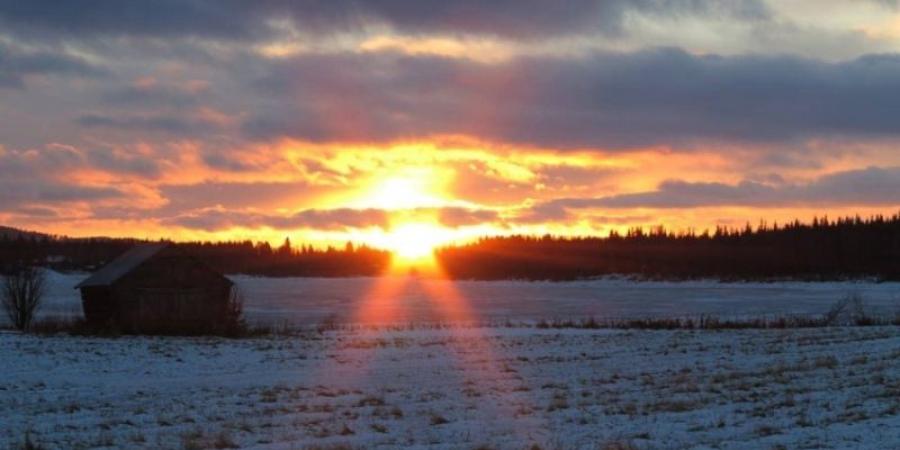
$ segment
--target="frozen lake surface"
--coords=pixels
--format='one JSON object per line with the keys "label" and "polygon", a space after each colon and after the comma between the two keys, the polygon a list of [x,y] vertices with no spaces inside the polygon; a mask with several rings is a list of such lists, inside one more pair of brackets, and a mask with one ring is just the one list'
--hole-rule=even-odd
{"label": "frozen lake surface", "polygon": [[[245,294],[245,316],[252,322],[303,324],[313,324],[331,318],[346,322],[504,321],[528,321],[540,319],[602,317],[618,318],[712,314],[724,317],[823,313],[835,302],[849,295],[861,295],[869,311],[891,313],[900,309],[900,283],[846,282],[828,282],[722,283],[710,281],[666,282],[639,282],[620,279],[610,279],[568,282],[490,281],[451,281],[409,277],[357,278],[268,278],[237,275],[231,277]],[[80,296],[73,287],[87,275],[49,273],[48,300],[41,314],[76,317],[81,315]]]}

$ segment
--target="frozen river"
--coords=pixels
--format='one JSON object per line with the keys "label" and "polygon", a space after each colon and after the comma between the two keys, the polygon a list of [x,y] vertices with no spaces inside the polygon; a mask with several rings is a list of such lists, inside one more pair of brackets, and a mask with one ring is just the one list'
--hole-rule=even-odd
{"label": "frozen river", "polygon": [[[448,281],[407,277],[363,278],[263,278],[237,275],[231,277],[245,294],[245,316],[252,322],[304,324],[318,323],[327,318],[360,322],[403,322],[468,320],[479,321],[530,320],[555,318],[677,316],[682,315],[713,314],[721,316],[807,314],[820,314],[838,300],[852,294],[859,294],[872,312],[900,312],[900,283],[842,282],[813,283],[797,282],[755,283],[722,283],[707,281],[672,282],[639,282],[617,279],[565,282],[491,281]],[[81,316],[79,293],[72,288],[86,275],[49,273],[48,299],[42,311],[43,315]]]}

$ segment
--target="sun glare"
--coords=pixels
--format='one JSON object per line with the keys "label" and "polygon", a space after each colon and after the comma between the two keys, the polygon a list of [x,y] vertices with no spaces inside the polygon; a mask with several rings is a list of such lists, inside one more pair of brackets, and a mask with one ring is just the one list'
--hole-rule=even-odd
{"label": "sun glare", "polygon": [[372,188],[370,193],[362,201],[366,207],[373,207],[389,209],[400,209],[433,206],[445,203],[444,199],[436,194],[430,180],[425,176],[409,176],[405,177],[392,177],[381,181]]}
{"label": "sun glare", "polygon": [[382,245],[392,251],[402,262],[411,263],[422,263],[432,261],[435,248],[447,243],[451,239],[449,230],[434,224],[424,223],[408,223],[397,226],[384,236],[385,241]]}
{"label": "sun glare", "polygon": [[460,236],[460,229],[446,227],[440,222],[439,215],[440,208],[458,204],[447,198],[445,191],[446,177],[430,169],[418,167],[397,172],[372,181],[361,195],[349,205],[358,208],[377,208],[386,211],[389,216],[390,226],[385,229],[369,229],[361,240],[375,247],[388,250],[393,253],[394,269],[404,270],[409,268],[426,269],[435,266],[434,248],[456,241]]}

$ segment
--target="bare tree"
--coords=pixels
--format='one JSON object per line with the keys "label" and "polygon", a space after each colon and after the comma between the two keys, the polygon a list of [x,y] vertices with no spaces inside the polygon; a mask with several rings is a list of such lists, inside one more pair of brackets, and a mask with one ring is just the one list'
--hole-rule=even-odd
{"label": "bare tree", "polygon": [[4,277],[3,283],[0,287],[0,301],[10,320],[17,329],[25,331],[30,327],[37,311],[41,305],[45,288],[45,278],[44,273],[41,269],[34,267],[23,267]]}
{"label": "bare tree", "polygon": [[238,336],[245,330],[245,323],[243,315],[244,296],[241,290],[236,286],[232,286],[229,295],[228,302],[225,309],[224,320],[224,328],[221,330],[227,335]]}

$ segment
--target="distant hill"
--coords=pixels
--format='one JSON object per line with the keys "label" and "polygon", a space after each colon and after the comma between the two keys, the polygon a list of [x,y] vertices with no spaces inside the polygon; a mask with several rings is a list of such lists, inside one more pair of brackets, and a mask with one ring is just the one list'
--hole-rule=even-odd
{"label": "distant hill", "polygon": [[[255,275],[335,277],[350,276],[374,276],[385,272],[391,260],[390,252],[363,246],[329,247],[317,250],[311,246],[293,248],[288,245],[273,249],[268,243],[247,241],[227,241],[223,242],[186,242],[174,244],[223,273],[243,273]],[[0,226],[0,273],[8,272],[23,264],[37,264],[59,271],[93,271],[132,248],[135,244],[149,242],[145,240],[106,237],[74,238],[46,234]]]}
{"label": "distant hill", "polygon": [[83,241],[104,242],[108,241],[119,242],[133,243],[141,241],[140,239],[130,238],[118,238],[102,236],[76,237],[72,237],[65,235],[57,235],[28,230],[24,230],[18,228],[0,225],[0,240],[9,239],[15,240],[22,236],[26,238],[36,238],[40,239],[47,238],[50,240],[60,242],[78,242]]}
{"label": "distant hill", "polygon": [[25,230],[22,230],[17,228],[5,226],[0,225],[0,239],[18,239],[20,236],[28,238],[35,237],[40,238],[44,237],[48,237],[49,235],[42,233]]}

